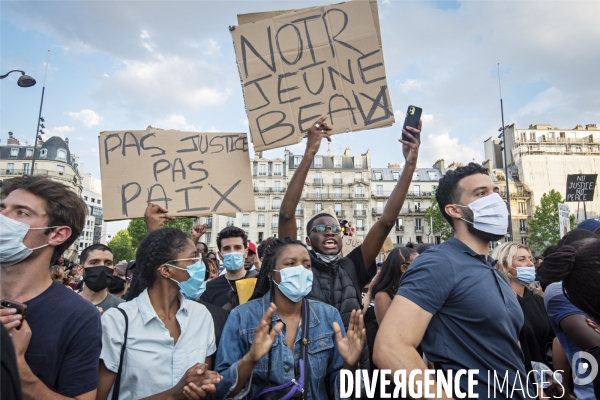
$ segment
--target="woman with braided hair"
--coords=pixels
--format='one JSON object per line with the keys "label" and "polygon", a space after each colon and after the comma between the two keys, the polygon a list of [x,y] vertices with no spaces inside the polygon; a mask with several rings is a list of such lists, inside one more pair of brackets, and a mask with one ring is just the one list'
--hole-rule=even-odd
{"label": "woman with braided hair", "polygon": [[205,267],[193,242],[180,229],[164,228],[148,234],[140,244],[136,256],[137,267],[140,272],[140,279],[146,288],[137,298],[106,311],[102,318],[102,350],[100,358],[97,399],[179,399],[184,400],[205,398],[215,391],[215,385],[222,378],[210,369],[212,364],[210,356],[216,351],[213,319],[206,307],[194,301],[200,296],[206,277]]}
{"label": "woman with braided hair", "polygon": [[546,289],[544,298],[545,306],[551,325],[571,364],[571,369],[574,375],[574,392],[578,400],[593,399],[600,398],[600,393],[594,393],[593,383],[584,380],[587,375],[583,366],[588,361],[575,355],[582,351],[597,350],[600,345],[600,335],[589,328],[586,318],[594,318],[596,323],[600,322],[600,295],[600,239],[592,233],[579,229],[574,229],[564,236],[551,253],[546,255],[539,269],[540,278],[544,281],[551,283]]}
{"label": "woman with braided hair", "polygon": [[279,239],[267,249],[251,300],[233,309],[222,334],[222,341],[217,354],[216,371],[224,377],[217,386],[216,397],[240,399],[279,399],[290,393],[292,399],[318,400],[323,399],[340,399],[340,369],[355,370],[366,339],[361,312],[353,310],[347,336],[338,310],[326,303],[305,299],[312,287],[311,259],[305,246],[299,241],[289,238]]}

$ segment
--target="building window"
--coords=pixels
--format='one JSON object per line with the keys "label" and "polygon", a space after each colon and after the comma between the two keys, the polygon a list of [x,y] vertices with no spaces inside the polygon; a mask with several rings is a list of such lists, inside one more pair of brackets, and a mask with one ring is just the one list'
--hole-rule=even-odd
{"label": "building window", "polygon": [[437,180],[437,175],[435,171],[428,171],[428,175],[430,180],[435,181]]}
{"label": "building window", "polygon": [[422,231],[422,219],[420,218],[416,218],[415,221],[415,227],[416,231]]}
{"label": "building window", "polygon": [[315,178],[314,183],[317,184],[322,184],[323,182],[322,177],[322,173],[320,172],[316,172],[315,174]]}
{"label": "building window", "polygon": [[65,167],[61,165],[57,165],[56,168],[59,175],[64,175]]}
{"label": "building window", "polygon": [[302,229],[302,220],[300,219],[296,219],[297,231],[301,231]]}
{"label": "building window", "polygon": [[95,203],[95,199],[93,198],[91,198],[91,202],[94,203]]}
{"label": "building window", "polygon": [[402,236],[396,236],[397,245],[398,244],[402,244],[402,238],[403,240]]}
{"label": "building window", "polygon": [[99,198],[97,201],[97,204],[101,205],[99,204],[101,204],[101,200]]}
{"label": "building window", "polygon": [[280,176],[282,175],[281,168],[281,164],[274,164],[274,175],[276,176]]}
{"label": "building window", "polygon": [[383,211],[383,207],[384,209],[383,203],[382,201],[378,201],[376,204],[377,208],[376,209],[378,214],[381,214]]}
{"label": "building window", "polygon": [[314,160],[314,167],[317,168],[322,168],[323,166],[323,157],[321,156],[316,156]]}
{"label": "building window", "polygon": [[265,218],[264,214],[259,214],[258,217],[258,227],[264,227],[265,225]]}
{"label": "building window", "polygon": [[526,215],[526,211],[525,202],[519,202],[518,205],[519,213],[523,215]]}
{"label": "building window", "polygon": [[334,168],[342,168],[342,158],[340,157],[334,157]]}
{"label": "building window", "polygon": [[420,185],[413,185],[413,194],[416,196],[420,196]]}
{"label": "building window", "polygon": [[315,203],[315,213],[318,213],[322,211],[322,204],[320,203]]}
{"label": "building window", "polygon": [[337,218],[343,217],[342,206],[342,204],[340,203],[335,203],[334,208],[335,213]]}
{"label": "building window", "polygon": [[248,227],[249,225],[249,214],[243,214],[242,222],[242,226],[244,227]]}
{"label": "building window", "polygon": [[355,175],[355,181],[362,181],[362,173],[358,172],[356,172]]}
{"label": "building window", "polygon": [[[261,243],[263,241],[264,233],[262,232],[258,232],[258,243]],[[264,227],[264,222],[263,225]]]}
{"label": "building window", "polygon": [[277,215],[273,215],[272,218],[272,229],[277,229],[278,227],[279,216]]}
{"label": "building window", "polygon": [[413,174],[412,180],[414,181],[418,181],[419,180],[419,176],[418,171],[415,171]]}
{"label": "building window", "polygon": [[31,158],[33,155],[33,150],[32,148],[28,148],[27,150],[26,148],[26,158]]}
{"label": "building window", "polygon": [[206,234],[205,232],[205,239],[207,244],[210,245],[212,237],[212,233],[211,232],[207,232]]}
{"label": "building window", "polygon": [[415,211],[421,211],[421,202],[415,202]]}
{"label": "building window", "polygon": [[40,158],[46,158],[47,156],[47,149],[41,149],[40,152]]}
{"label": "building window", "polygon": [[377,185],[376,188],[376,195],[379,196],[383,196],[383,185]]}
{"label": "building window", "polygon": [[354,157],[354,164],[355,168],[362,168],[363,164],[363,160],[361,156],[358,156]]}
{"label": "building window", "polygon": [[337,187],[335,188],[334,189],[334,195],[335,199],[342,199],[342,188],[338,187]]}
{"label": "building window", "polygon": [[281,198],[276,197],[276,198],[273,199],[272,205],[272,209],[275,210],[279,210],[281,206]]}
{"label": "building window", "polygon": [[393,180],[398,180],[399,178],[399,171],[392,171],[392,174]]}
{"label": "building window", "polygon": [[356,222],[356,229],[359,233],[360,232],[364,231],[364,221],[361,219],[357,219]]}
{"label": "building window", "polygon": [[258,210],[265,210],[265,198],[263,197],[259,197],[258,200]]}
{"label": "building window", "polygon": [[281,187],[280,186],[281,182],[279,181],[274,181],[274,190],[277,194],[278,193],[281,191]]}
{"label": "building window", "polygon": [[14,163],[8,163],[7,166],[7,174],[13,174],[14,172]]}
{"label": "building window", "polygon": [[527,245],[527,237],[521,237],[521,242],[523,245]]}
{"label": "building window", "polygon": [[266,165],[264,164],[260,164],[259,167],[259,175],[262,176],[266,176]]}
{"label": "building window", "polygon": [[12,148],[10,152],[10,157],[13,158],[17,158],[19,153],[19,148]]}
{"label": "building window", "polygon": [[335,172],[334,179],[334,185],[341,185],[343,182],[341,172]]}
{"label": "building window", "polygon": [[296,167],[299,165],[302,159],[302,156],[294,156],[294,163]]}
{"label": "building window", "polygon": [[302,214],[302,205],[299,203],[298,202],[296,209],[295,215],[301,216]]}
{"label": "building window", "polygon": [[380,171],[376,171],[374,172],[375,176],[375,180],[382,180],[382,172]]}
{"label": "building window", "polygon": [[318,187],[319,188],[315,188],[315,198],[319,200],[322,199],[322,188]]}
{"label": "building window", "polygon": [[57,152],[57,160],[61,161],[65,161],[66,162],[67,155],[67,151],[63,149],[58,149]]}
{"label": "building window", "polygon": [[84,196],[84,200],[87,201],[88,201],[88,196]]}
{"label": "building window", "polygon": [[363,187],[361,186],[356,186],[355,189],[355,197],[364,197],[363,191]]}

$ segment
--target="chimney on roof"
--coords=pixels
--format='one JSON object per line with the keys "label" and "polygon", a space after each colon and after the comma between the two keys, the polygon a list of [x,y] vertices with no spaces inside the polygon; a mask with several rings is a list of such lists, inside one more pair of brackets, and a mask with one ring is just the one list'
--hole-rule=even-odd
{"label": "chimney on roof", "polygon": [[65,138],[65,142],[68,148],[69,144],[69,139],[67,138]]}
{"label": "chimney on roof", "polygon": [[17,139],[13,137],[13,132],[8,132],[9,137],[7,141],[7,145],[20,145],[20,143]]}
{"label": "chimney on roof", "polygon": [[586,130],[598,130],[596,124],[587,124],[585,127]]}
{"label": "chimney on roof", "polygon": [[572,130],[584,130],[583,126],[581,124],[577,124],[575,128]]}
{"label": "chimney on roof", "polygon": [[439,159],[433,164],[433,168],[438,170],[442,172],[443,173],[445,169],[445,164],[444,159]]}
{"label": "chimney on roof", "polygon": [[350,148],[348,147],[345,149],[344,156],[349,156],[351,155],[350,150]]}
{"label": "chimney on roof", "polygon": [[396,164],[388,163],[388,167],[386,168],[401,168],[400,165],[401,164]]}
{"label": "chimney on roof", "polygon": [[329,144],[328,142],[327,156],[331,156],[330,142]]}

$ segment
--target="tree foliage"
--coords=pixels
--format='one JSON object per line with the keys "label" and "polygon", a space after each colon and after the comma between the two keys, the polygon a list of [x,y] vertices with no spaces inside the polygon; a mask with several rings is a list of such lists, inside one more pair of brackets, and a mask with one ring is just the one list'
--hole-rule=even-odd
{"label": "tree foliage", "polygon": [[[128,225],[127,230],[131,238],[131,242],[134,249],[137,249],[140,243],[147,234],[147,230],[145,222],[143,218],[138,218],[136,219],[132,219]],[[190,237],[191,235],[191,229],[194,222],[194,218],[179,218],[172,221],[169,221],[164,224],[164,227],[175,228],[179,228]]]}
{"label": "tree foliage", "polygon": [[115,235],[107,244],[108,248],[109,246],[113,252],[115,262],[123,260],[129,261],[135,259],[135,249],[132,245],[132,241],[130,236],[127,230],[119,230]]}
{"label": "tree foliage", "polygon": [[426,210],[426,216],[427,222],[433,221],[433,232],[434,236],[440,236],[442,240],[446,240],[453,236],[453,229],[443,216],[441,212],[435,196],[435,192],[438,187],[433,187],[433,195],[431,200],[431,204]]}
{"label": "tree foliage", "polygon": [[[560,238],[558,203],[564,203],[564,200],[559,192],[552,190],[548,193],[546,193],[541,197],[540,205],[536,207],[534,214],[529,223],[529,227],[530,235],[528,239],[528,243],[532,249],[542,252],[548,246],[556,244]],[[575,226],[575,216],[571,214],[570,219],[571,228]]]}

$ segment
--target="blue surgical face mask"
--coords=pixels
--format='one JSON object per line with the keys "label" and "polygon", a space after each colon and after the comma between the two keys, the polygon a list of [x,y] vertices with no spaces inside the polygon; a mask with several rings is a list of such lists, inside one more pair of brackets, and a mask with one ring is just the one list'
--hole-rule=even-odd
{"label": "blue surgical face mask", "polygon": [[35,250],[48,246],[47,244],[31,249],[25,246],[23,242],[24,238],[29,230],[52,229],[58,226],[38,228],[32,228],[28,225],[0,214],[0,267],[10,267],[26,259]]}
{"label": "blue surgical face mask", "polygon": [[[199,258],[197,262],[185,268],[178,267],[167,263],[164,265],[168,265],[174,268],[187,271],[190,277],[185,281],[179,282],[171,278],[170,279],[177,283],[183,296],[187,299],[195,301],[203,294],[206,288],[206,283],[205,279],[206,275],[206,269],[205,264],[201,261],[203,260]],[[183,259],[179,260],[174,260],[171,262],[178,261],[191,260],[189,259]]]}
{"label": "blue surgical face mask", "polygon": [[224,266],[228,271],[235,272],[239,271],[244,265],[244,261],[245,261],[243,253],[231,252],[223,255],[223,262]]}
{"label": "blue surgical face mask", "polygon": [[517,281],[523,285],[528,285],[534,282],[536,276],[535,267],[531,266],[533,267],[520,267],[516,268],[517,274],[515,278]]}
{"label": "blue surgical face mask", "polygon": [[313,274],[311,270],[302,265],[285,268],[281,270],[275,270],[272,272],[277,272],[281,274],[281,282],[278,284],[273,281],[279,289],[287,298],[293,302],[298,302],[307,295],[309,294],[312,288]]}

